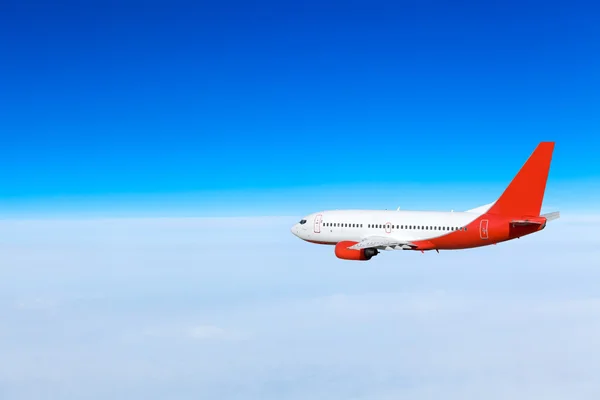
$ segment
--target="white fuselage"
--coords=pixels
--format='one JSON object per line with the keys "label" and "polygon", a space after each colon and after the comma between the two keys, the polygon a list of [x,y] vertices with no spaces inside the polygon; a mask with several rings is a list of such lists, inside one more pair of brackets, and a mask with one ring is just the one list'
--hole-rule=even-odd
{"label": "white fuselage", "polygon": [[370,236],[385,236],[402,241],[412,241],[425,240],[446,235],[454,231],[460,231],[482,214],[479,210],[475,212],[451,212],[416,211],[358,210],[338,210],[334,211],[326,211],[310,214],[292,227],[292,233],[301,239],[312,242],[327,244],[333,244],[343,241],[354,241],[358,242]]}

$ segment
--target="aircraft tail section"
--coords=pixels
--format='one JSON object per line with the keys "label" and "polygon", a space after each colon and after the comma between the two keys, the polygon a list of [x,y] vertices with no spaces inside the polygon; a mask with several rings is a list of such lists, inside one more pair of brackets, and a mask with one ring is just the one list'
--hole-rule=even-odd
{"label": "aircraft tail section", "polygon": [[540,214],[554,147],[554,142],[541,142],[499,198],[488,211],[489,213],[510,216],[539,216]]}

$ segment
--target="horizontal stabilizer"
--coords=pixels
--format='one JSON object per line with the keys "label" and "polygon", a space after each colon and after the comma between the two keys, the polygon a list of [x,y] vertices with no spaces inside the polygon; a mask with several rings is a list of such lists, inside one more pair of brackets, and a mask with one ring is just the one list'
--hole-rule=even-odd
{"label": "horizontal stabilizer", "polygon": [[544,220],[538,221],[540,220],[513,220],[509,222],[514,226],[527,226],[538,225],[542,225],[546,222]]}
{"label": "horizontal stabilizer", "polygon": [[540,215],[545,218],[546,218],[547,221],[552,221],[558,219],[560,216],[560,212],[556,211],[558,212],[553,212]]}

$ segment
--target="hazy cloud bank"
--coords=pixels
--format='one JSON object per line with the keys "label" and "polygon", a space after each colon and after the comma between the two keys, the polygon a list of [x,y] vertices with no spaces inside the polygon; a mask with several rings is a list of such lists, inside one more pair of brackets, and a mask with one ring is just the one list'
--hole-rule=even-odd
{"label": "hazy cloud bank", "polygon": [[225,219],[157,219],[58,221],[1,221],[0,230],[0,399],[206,398],[241,399],[414,399],[597,398],[600,394],[600,257],[600,239],[595,234],[600,218],[581,216],[554,221],[544,232],[514,242],[469,251],[433,253],[387,252],[367,264],[335,260],[332,247],[304,244],[288,232],[294,218]]}

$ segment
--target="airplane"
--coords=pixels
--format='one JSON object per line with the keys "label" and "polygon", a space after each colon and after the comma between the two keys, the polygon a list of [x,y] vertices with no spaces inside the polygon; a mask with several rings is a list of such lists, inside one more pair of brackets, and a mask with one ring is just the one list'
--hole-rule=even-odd
{"label": "airplane", "polygon": [[495,202],[462,212],[405,211],[397,210],[343,210],[323,211],[311,214],[303,218],[291,228],[292,234],[309,243],[335,245],[335,255],[340,259],[366,261],[379,254],[381,250],[403,250],[430,251],[466,249],[490,245],[522,237],[543,230],[548,222],[561,217],[559,212],[540,214],[555,142],[541,142],[502,194]]}

